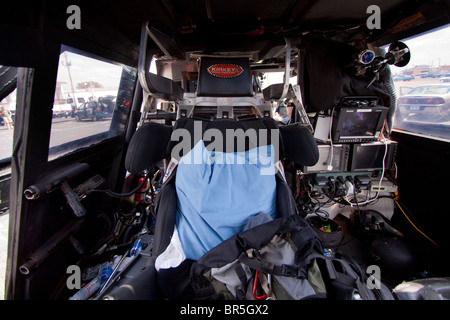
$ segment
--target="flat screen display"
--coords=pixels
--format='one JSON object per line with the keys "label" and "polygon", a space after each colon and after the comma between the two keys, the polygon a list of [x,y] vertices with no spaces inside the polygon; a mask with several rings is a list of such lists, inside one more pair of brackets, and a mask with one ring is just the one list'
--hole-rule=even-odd
{"label": "flat screen display", "polygon": [[[349,150],[349,145],[334,145],[333,150],[333,159],[329,159],[331,156],[331,149],[329,145],[318,145],[319,153],[319,159],[316,164],[316,165],[308,167],[304,167],[303,171],[304,173],[327,172],[340,172],[347,171],[348,160]],[[332,169],[328,171],[328,166],[330,163],[331,160]]]}
{"label": "flat screen display", "polygon": [[[385,151],[385,144],[380,142],[373,142],[375,143],[359,144],[354,144],[353,149],[351,171],[364,171],[379,170],[383,168],[383,159]],[[388,149],[385,161],[385,169],[392,169],[395,153],[397,143],[393,141],[389,141],[387,145]]]}
{"label": "flat screen display", "polygon": [[378,122],[381,112],[374,112],[366,111],[360,110],[362,111],[347,111],[342,114],[345,118],[340,129],[340,134],[341,138],[354,137],[370,137],[374,136],[376,131]]}

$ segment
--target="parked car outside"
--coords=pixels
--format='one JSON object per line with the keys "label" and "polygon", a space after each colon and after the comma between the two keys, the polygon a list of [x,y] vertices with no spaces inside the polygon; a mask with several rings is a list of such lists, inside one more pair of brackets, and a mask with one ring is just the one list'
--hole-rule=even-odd
{"label": "parked car outside", "polygon": [[72,109],[71,113],[71,117],[75,117],[75,113],[77,108],[77,105],[79,105],[86,102],[84,101],[86,101],[84,97],[78,97],[78,95],[76,101],[71,97],[67,98],[66,101],[67,103],[71,105]]}
{"label": "parked car outside", "polygon": [[440,82],[450,82],[450,76],[448,77],[444,77],[440,78]]}
{"label": "parked car outside", "polygon": [[434,74],[425,74],[421,75],[421,78],[434,78],[437,76]]}
{"label": "parked car outside", "polygon": [[97,100],[105,106],[105,112],[109,114],[112,114],[114,110],[115,104],[115,100],[116,96],[109,95],[107,96],[97,98],[99,99]]}
{"label": "parked car outside", "polygon": [[58,118],[65,117],[66,118],[72,114],[72,108],[70,104],[57,104],[53,105],[53,116],[54,118]]}
{"label": "parked car outside", "polygon": [[107,106],[97,101],[90,101],[80,105],[77,109],[75,113],[75,117],[76,121],[81,121],[85,119],[96,121],[103,119],[106,115],[106,111]]}
{"label": "parked car outside", "polygon": [[429,84],[431,85],[418,86],[397,100],[396,122],[401,121],[441,122],[450,121],[450,84]]}
{"label": "parked car outside", "polygon": [[397,75],[393,77],[393,80],[396,81],[409,81],[415,79],[415,77],[411,75]]}

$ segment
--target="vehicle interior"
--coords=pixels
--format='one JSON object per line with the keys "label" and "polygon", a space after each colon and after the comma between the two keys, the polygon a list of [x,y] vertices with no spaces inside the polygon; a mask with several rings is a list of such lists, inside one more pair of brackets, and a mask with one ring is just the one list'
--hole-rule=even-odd
{"label": "vehicle interior", "polygon": [[[6,264],[5,300],[191,300],[189,277],[191,264],[217,245],[242,230],[250,218],[263,211],[276,219],[294,215],[306,218],[323,242],[324,255],[343,255],[364,270],[377,265],[382,282],[397,300],[450,299],[449,239],[444,228],[450,224],[446,199],[450,177],[450,140],[396,128],[397,95],[391,68],[406,68],[415,53],[404,40],[445,27],[450,23],[449,1],[399,0],[363,1],[300,0],[258,1],[169,0],[157,1],[18,1],[2,4],[4,14],[0,23],[2,49],[0,53],[0,101],[16,90],[13,136],[11,154],[0,161],[1,206],[10,214]],[[230,155],[250,157],[252,150],[265,150],[258,160],[275,157],[269,174],[261,174],[264,164],[206,167],[200,164],[189,166],[188,159],[198,151],[216,159]],[[53,117],[54,107],[81,98],[84,103],[97,98],[109,110],[100,117],[90,115],[76,122],[76,103],[66,117]],[[349,295],[329,294],[330,299],[360,299],[356,291]],[[81,270],[81,286],[70,286],[74,270]],[[247,134],[242,144],[234,142],[240,132]],[[197,215],[187,214],[191,205],[201,212]],[[180,249],[182,257],[168,255]],[[202,170],[211,170],[209,181]],[[76,78],[84,71],[86,78]]]}

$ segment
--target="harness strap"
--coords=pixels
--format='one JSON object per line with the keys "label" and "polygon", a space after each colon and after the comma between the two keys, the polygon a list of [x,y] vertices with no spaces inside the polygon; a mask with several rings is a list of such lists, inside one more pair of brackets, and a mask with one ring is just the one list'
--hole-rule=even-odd
{"label": "harness strap", "polygon": [[300,279],[305,279],[307,276],[306,271],[299,267],[294,265],[288,265],[284,264],[280,266],[278,266],[268,261],[261,259],[260,257],[255,259],[248,256],[247,252],[243,252],[238,258],[239,261],[245,265],[246,265],[252,269],[257,270],[263,273],[282,276],[293,277]]}
{"label": "harness strap", "polygon": [[220,300],[224,298],[223,295],[216,293],[215,289],[211,283],[203,275],[203,267],[198,265],[194,263],[191,268],[191,273],[190,277],[191,279],[190,283],[193,290],[195,299],[202,300]]}
{"label": "harness strap", "polygon": [[241,288],[237,289],[236,294],[236,298],[239,300],[244,300],[246,297],[246,293],[248,285],[247,276],[244,270],[240,264],[237,264],[235,270],[235,272],[237,276],[241,283]]}

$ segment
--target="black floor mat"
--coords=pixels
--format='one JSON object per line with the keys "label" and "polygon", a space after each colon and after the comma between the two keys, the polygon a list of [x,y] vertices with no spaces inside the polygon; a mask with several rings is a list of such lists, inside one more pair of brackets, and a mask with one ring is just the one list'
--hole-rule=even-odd
{"label": "black floor mat", "polygon": [[[343,238],[340,245],[336,250],[337,253],[340,253],[359,265],[362,270],[367,270],[368,266],[373,264],[377,265],[378,264],[371,259],[369,246],[372,241],[371,238],[365,239],[357,234],[357,232],[353,226],[350,219],[340,214],[339,214],[332,220],[343,228]],[[387,274],[383,272],[383,268],[381,268],[381,280],[388,288],[392,289],[404,280],[409,280],[407,276],[405,279],[399,279],[382,276]]]}
{"label": "black floor mat", "polygon": [[350,219],[340,214],[338,214],[333,220],[343,228],[343,237],[341,243],[338,248],[341,253],[352,258],[356,262],[365,270],[368,265],[367,260],[366,262],[367,257],[365,244],[362,243],[355,233],[351,225]]}

